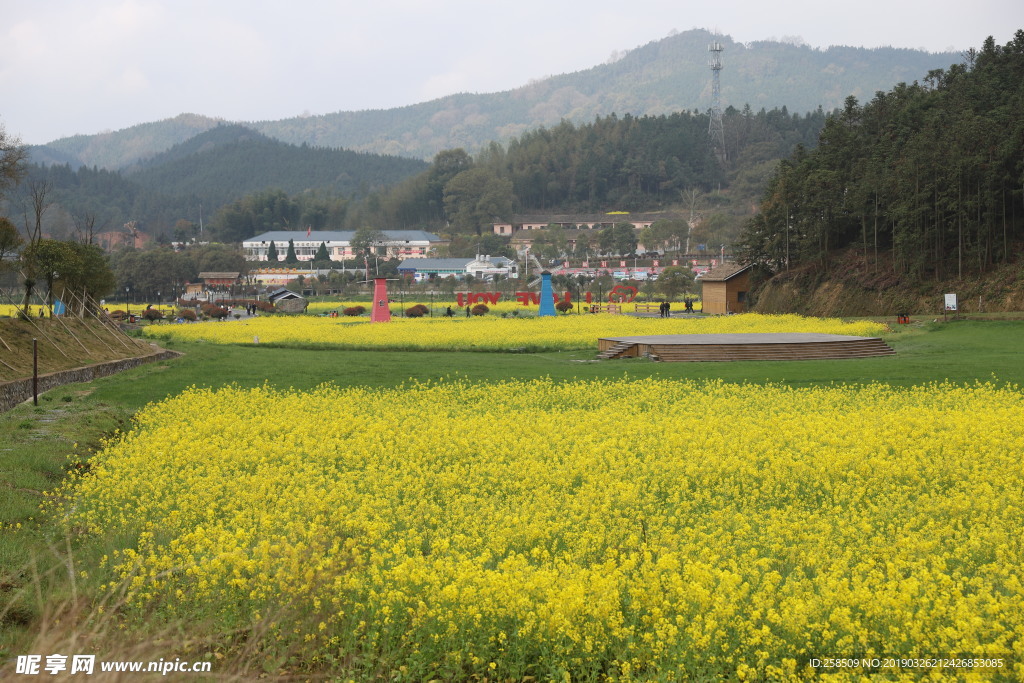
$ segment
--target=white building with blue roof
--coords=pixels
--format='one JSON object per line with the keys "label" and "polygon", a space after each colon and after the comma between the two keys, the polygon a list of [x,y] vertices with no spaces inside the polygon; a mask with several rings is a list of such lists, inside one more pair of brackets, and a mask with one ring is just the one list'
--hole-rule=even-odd
{"label": "white building with blue roof", "polygon": [[398,271],[400,275],[413,275],[418,280],[431,277],[453,277],[463,280],[467,274],[479,279],[492,280],[496,275],[511,278],[518,278],[518,267],[515,261],[501,256],[479,255],[474,258],[440,258],[409,259],[399,264]]}
{"label": "white building with blue roof", "polygon": [[[323,242],[332,261],[350,260],[358,256],[350,245],[356,234],[354,231],[269,231],[244,240],[242,244],[245,258],[251,261],[267,261],[267,252],[273,242],[279,261],[283,261],[287,254],[289,239],[293,242],[297,258],[301,261],[312,261]],[[383,239],[376,244],[377,255],[389,258],[428,258],[436,247],[447,242],[437,235],[420,230],[382,230]]]}

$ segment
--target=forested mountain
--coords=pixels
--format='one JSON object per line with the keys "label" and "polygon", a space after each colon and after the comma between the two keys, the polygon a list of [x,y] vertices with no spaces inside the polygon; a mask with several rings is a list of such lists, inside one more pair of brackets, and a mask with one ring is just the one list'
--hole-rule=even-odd
{"label": "forested mountain", "polygon": [[250,193],[273,188],[292,194],[316,190],[340,196],[364,196],[372,191],[378,191],[425,169],[427,164],[419,160],[303,145],[297,146],[273,140],[242,126],[234,125],[219,125],[140,164],[126,170],[126,177],[145,188],[177,196],[193,196],[209,206],[219,206]]}
{"label": "forested mountain", "polygon": [[[891,48],[868,49],[844,47],[819,48],[769,41],[742,44],[703,30],[692,30],[638,47],[616,61],[579,72],[545,78],[508,92],[485,94],[458,94],[397,109],[334,113],[244,124],[251,128],[285,142],[428,159],[443,149],[463,148],[473,153],[495,141],[505,143],[535,128],[557,126],[563,119],[580,125],[611,114],[639,116],[688,111],[706,112],[710,106],[710,72],[707,67],[707,46],[713,39],[723,44],[722,103],[740,109],[749,104],[755,110],[786,107],[795,114],[841,107],[848,94],[863,98],[960,60],[960,55]],[[99,166],[113,169],[125,167],[152,156],[217,125],[217,120],[184,114],[171,120],[144,124],[113,133],[60,139],[37,151],[37,159]]]}
{"label": "forested mountain", "polygon": [[116,132],[110,131],[95,135],[78,135],[54,141],[48,145],[31,147],[32,161],[41,165],[52,164],[69,164],[73,170],[82,164],[113,170],[117,170],[149,158],[218,125],[217,119],[191,114],[182,114],[172,119],[136,125]]}
{"label": "forested mountain", "polygon": [[377,192],[425,169],[428,164],[418,160],[339,150],[290,145],[266,137],[240,125],[219,125],[119,173],[85,165],[75,169],[69,164],[43,166],[31,164],[21,193],[14,193],[7,214],[25,215],[29,199],[25,194],[33,186],[46,186],[45,231],[59,237],[69,236],[84,220],[92,223],[96,232],[119,228],[129,221],[136,221],[139,229],[150,235],[171,238],[179,221],[200,224],[202,205],[208,218],[221,207],[252,193],[271,192],[281,195],[306,194],[316,198],[320,209],[298,214],[306,217],[338,213],[338,204]]}
{"label": "forested mountain", "polygon": [[730,243],[750,214],[774,165],[799,145],[813,147],[827,118],[823,111],[793,116],[785,110],[759,111],[727,109],[724,116],[728,162],[724,165],[714,156],[708,137],[709,116],[684,112],[665,116],[609,116],[578,126],[566,121],[551,129],[543,128],[520,135],[505,146],[495,142],[474,157],[460,149],[439,153],[428,171],[413,177],[348,214],[350,228],[365,224],[404,228],[420,227],[456,235],[479,235],[498,219],[509,220],[514,213],[586,213],[618,211],[655,211],[686,206],[704,216],[699,232],[715,244]]}
{"label": "forested mountain", "polygon": [[863,105],[850,96],[840,114],[828,120],[816,150],[800,149],[780,165],[768,183],[759,214],[745,229],[742,242],[744,260],[777,271],[817,262],[824,269],[835,250],[855,248],[867,264],[877,263],[880,251],[893,271],[919,278],[961,278],[1013,259],[1024,236],[1024,30],[1005,46],[997,46],[990,37],[979,51],[970,51],[964,64],[929,72],[920,84],[902,85],[877,95]]}
{"label": "forested mountain", "polygon": [[687,110],[708,111],[711,101],[707,46],[715,39],[724,46],[721,92],[723,104],[741,109],[748,104],[755,110],[786,107],[797,113],[838,108],[848,94],[863,97],[959,60],[959,56],[892,48],[869,49],[833,46],[823,51],[804,46],[768,41],[745,44],[701,30],[692,30],[638,47],[616,61],[579,72],[546,78],[507,92],[488,94],[460,94],[396,110],[337,113],[253,124],[256,129],[276,138],[293,142],[304,141],[427,158],[440,149],[458,147],[475,150],[492,140],[505,141],[534,128],[556,126],[562,119],[581,124],[609,114],[658,115]]}

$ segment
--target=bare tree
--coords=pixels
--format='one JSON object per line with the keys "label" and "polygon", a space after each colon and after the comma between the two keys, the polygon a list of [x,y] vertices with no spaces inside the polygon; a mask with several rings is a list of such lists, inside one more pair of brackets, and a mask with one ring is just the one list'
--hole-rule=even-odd
{"label": "bare tree", "polygon": [[25,292],[23,307],[24,314],[29,316],[29,308],[31,301],[31,296],[36,283],[37,265],[32,255],[36,252],[36,248],[42,238],[42,218],[50,204],[48,197],[52,185],[46,180],[28,182],[28,203],[33,213],[34,222],[30,222],[27,208],[24,215],[24,226],[28,240],[23,254],[22,273]]}
{"label": "bare tree", "polygon": [[[33,180],[28,183],[28,204],[24,212],[24,224],[27,238],[30,245],[34,244],[42,238],[42,218],[52,202],[48,198],[53,185],[47,180]],[[31,223],[28,209],[31,209],[33,221]]]}
{"label": "bare tree", "polygon": [[83,214],[73,216],[75,228],[75,237],[78,242],[84,245],[89,245],[93,244],[96,232],[95,226],[96,222],[96,216],[94,212],[87,211]]}
{"label": "bare tree", "polygon": [[17,185],[25,174],[24,162],[28,159],[28,147],[22,144],[19,138],[6,135],[4,127],[0,124],[0,200],[2,200],[8,189]]}

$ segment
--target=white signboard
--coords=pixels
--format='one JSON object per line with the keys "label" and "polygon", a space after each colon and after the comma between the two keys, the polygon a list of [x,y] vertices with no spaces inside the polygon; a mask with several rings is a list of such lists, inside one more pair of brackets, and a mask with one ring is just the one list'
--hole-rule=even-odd
{"label": "white signboard", "polygon": [[945,303],[945,311],[957,311],[957,295],[954,293],[949,293],[944,295]]}

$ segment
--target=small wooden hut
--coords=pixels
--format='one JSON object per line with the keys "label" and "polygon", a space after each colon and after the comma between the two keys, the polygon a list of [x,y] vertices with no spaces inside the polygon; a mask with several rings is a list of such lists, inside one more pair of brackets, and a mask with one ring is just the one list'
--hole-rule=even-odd
{"label": "small wooden hut", "polygon": [[743,266],[733,263],[725,263],[707,272],[701,280],[702,284],[702,309],[705,314],[717,314],[740,313],[747,311],[748,306],[748,295],[750,287],[750,271],[753,266]]}

